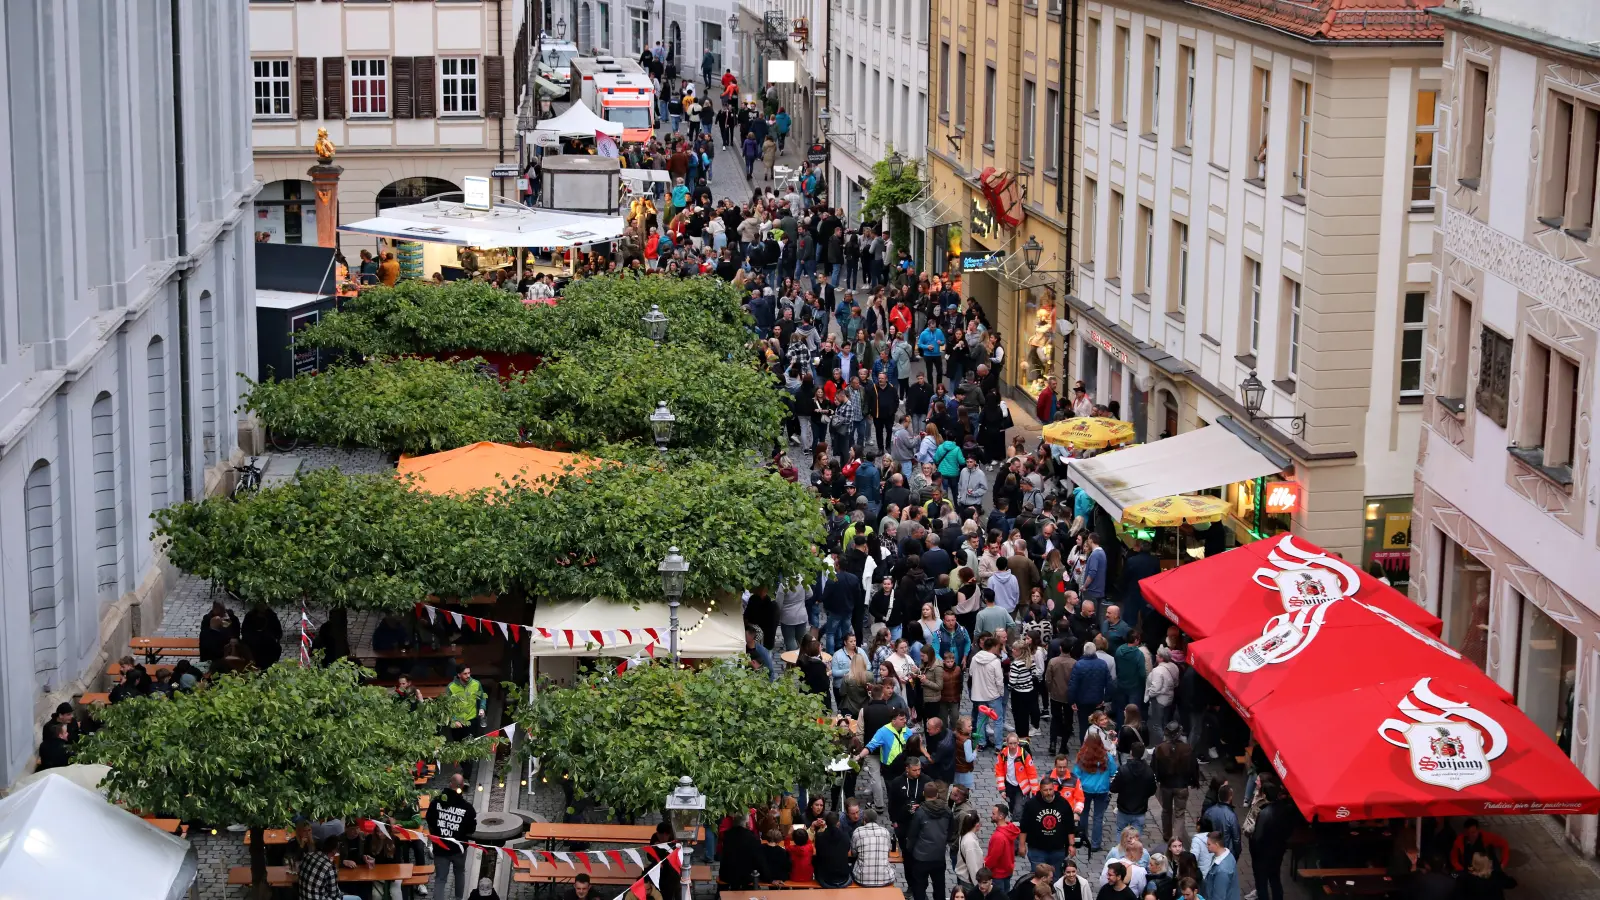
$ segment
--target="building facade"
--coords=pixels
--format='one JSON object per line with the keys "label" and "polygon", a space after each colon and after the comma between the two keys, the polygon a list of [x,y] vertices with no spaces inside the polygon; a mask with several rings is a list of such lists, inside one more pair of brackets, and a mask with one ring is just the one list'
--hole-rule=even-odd
{"label": "building facade", "polygon": [[829,105],[829,10],[826,0],[739,0],[736,58],[741,67],[736,69],[743,99],[754,100],[759,89],[766,88],[792,119],[789,141],[808,146],[821,140],[829,129],[817,115]]}
{"label": "building facade", "polygon": [[[658,0],[545,0],[541,10],[543,34],[574,41],[582,53],[599,50],[636,59],[659,40],[670,41],[673,57],[680,69],[680,77],[699,84],[706,53],[710,52],[715,81],[726,70],[740,71],[730,39],[733,26],[737,23],[737,0],[714,0],[694,3],[662,2]],[[664,14],[667,25],[664,37],[661,29]]]}
{"label": "building facade", "polygon": [[[1376,562],[1403,588],[1409,565],[1411,473],[1422,412],[1421,355],[1424,310],[1435,298],[1431,277],[1441,27],[1422,9],[1367,11],[1360,3],[1203,0],[1180,4],[1136,0],[1115,4],[1090,1],[1081,4],[1079,70],[1082,145],[1077,168],[1075,283],[1068,374],[1134,424],[1139,441],[1187,432],[1229,415],[1286,462],[1277,497],[1264,497],[1261,479],[1224,487],[1240,541],[1290,530],[1367,567]],[[1259,417],[1305,417],[1303,421],[1252,418],[1241,405],[1240,385],[1253,373],[1265,386]]]}
{"label": "building facade", "polygon": [[[909,210],[913,225],[911,254],[929,271],[959,274],[965,295],[974,297],[1006,348],[1002,379],[1010,388],[1031,398],[1060,377],[1063,347],[1060,327],[1070,235],[1073,184],[1062,174],[1071,170],[1067,123],[1072,123],[1073,71],[1060,63],[1072,56],[1072,28],[1063,28],[1064,0],[999,0],[991,3],[933,0],[930,38],[926,199]],[[1015,218],[1009,227],[984,189],[984,173],[1015,178],[1017,202],[1006,211]],[[1044,247],[1034,273],[1028,270],[1021,248],[1031,237]]]}
{"label": "building facade", "polygon": [[[460,190],[464,175],[488,176],[497,164],[518,164],[517,105],[526,72],[525,4],[495,0],[388,3],[346,3],[335,0],[255,0],[249,4],[250,54],[246,64],[252,90],[252,136],[257,174],[264,184],[255,206],[255,231],[273,242],[316,244],[314,195],[306,170],[316,162],[311,147],[322,127],[338,149],[338,164],[343,167],[337,213],[342,224],[369,218],[386,208],[409,204],[435,194]],[[514,181],[498,179],[497,194],[515,196]]]}
{"label": "building facade", "polygon": [[[1581,0],[1536,4],[1480,0],[1471,7],[1434,10],[1446,29],[1439,123],[1439,246],[1427,311],[1423,419],[1417,469],[1412,596],[1444,619],[1446,639],[1515,696],[1519,706],[1562,747],[1591,779],[1600,780],[1600,739],[1593,712],[1600,695],[1600,597],[1593,578],[1600,569],[1600,521],[1590,467],[1596,439],[1596,374],[1600,369],[1600,250],[1593,230],[1600,127],[1600,52],[1590,41],[1600,35],[1600,9]],[[1588,854],[1596,851],[1595,816],[1569,816],[1565,833]]]}
{"label": "building facade", "polygon": [[125,652],[131,632],[158,624],[171,572],[150,539],[152,511],[217,489],[238,453],[236,408],[244,381],[256,367],[251,201],[255,191],[247,123],[247,19],[241,6],[189,0],[135,0],[111,5],[46,0],[0,5],[6,76],[0,91],[0,153],[8,189],[0,192],[0,504],[8,513],[0,521],[0,786],[30,769],[44,718]]}
{"label": "building facade", "polygon": [[897,152],[909,160],[923,161],[928,130],[929,2],[884,3],[880,0],[834,0],[830,3],[829,64],[836,89],[829,94],[828,138],[830,149],[828,181],[834,205],[845,208],[848,221],[855,221],[862,207],[873,164]]}

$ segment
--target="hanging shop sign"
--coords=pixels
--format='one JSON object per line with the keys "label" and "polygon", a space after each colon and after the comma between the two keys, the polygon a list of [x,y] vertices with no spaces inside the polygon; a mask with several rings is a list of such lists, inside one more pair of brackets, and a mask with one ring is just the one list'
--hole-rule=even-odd
{"label": "hanging shop sign", "polygon": [[806,160],[808,165],[814,165],[826,163],[828,159],[829,148],[827,142],[818,142],[810,145],[807,151]]}
{"label": "hanging shop sign", "polygon": [[979,179],[980,185],[994,217],[997,222],[1007,228],[1016,228],[1022,222],[1022,206],[1021,189],[1015,175],[989,167],[982,172]]}
{"label": "hanging shop sign", "polygon": [[971,200],[970,229],[973,235],[986,239],[996,238],[1000,232],[1000,228],[990,209],[980,197],[973,196]]}
{"label": "hanging shop sign", "polygon": [[1302,492],[1302,486],[1299,482],[1285,481],[1267,482],[1264,491],[1263,509],[1267,514],[1281,514],[1294,512],[1298,507]]}

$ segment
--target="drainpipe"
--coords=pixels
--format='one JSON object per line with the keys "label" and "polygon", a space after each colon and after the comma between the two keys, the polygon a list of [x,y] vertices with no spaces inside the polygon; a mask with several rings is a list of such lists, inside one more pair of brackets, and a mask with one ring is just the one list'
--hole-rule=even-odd
{"label": "drainpipe", "polygon": [[184,104],[180,0],[169,0],[172,63],[175,196],[175,222],[177,237],[177,256],[181,259],[177,275],[182,466],[184,501],[191,501],[194,495],[193,478],[190,354],[190,333],[188,295],[186,186],[186,164],[184,138]]}

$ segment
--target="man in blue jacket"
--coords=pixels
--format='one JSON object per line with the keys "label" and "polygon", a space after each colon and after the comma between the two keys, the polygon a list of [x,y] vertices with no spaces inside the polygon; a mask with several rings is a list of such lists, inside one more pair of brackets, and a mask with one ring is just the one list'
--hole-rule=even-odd
{"label": "man in blue jacket", "polygon": [[930,319],[924,330],[919,334],[916,342],[919,354],[924,360],[927,378],[932,383],[936,385],[941,383],[943,378],[943,357],[947,338],[935,321]]}
{"label": "man in blue jacket", "polygon": [[1077,711],[1078,732],[1080,736],[1087,731],[1089,715],[1104,702],[1111,680],[1111,672],[1106,663],[1097,657],[1095,645],[1090,641],[1084,645],[1082,655],[1073,667],[1068,684],[1068,698]]}
{"label": "man in blue jacket", "polygon": [[1084,574],[1084,582],[1080,587],[1080,598],[1084,600],[1093,600],[1098,607],[1105,597],[1107,581],[1107,560],[1105,552],[1099,545],[1099,538],[1091,531],[1086,537],[1085,544],[1088,554]]}
{"label": "man in blue jacket", "polygon": [[1241,890],[1237,873],[1237,861],[1232,851],[1228,849],[1223,836],[1220,832],[1213,831],[1209,835],[1207,841],[1208,848],[1213,855],[1211,867],[1204,877],[1204,896],[1210,900],[1241,900]]}
{"label": "man in blue jacket", "polygon": [[942,618],[942,625],[929,640],[936,659],[942,659],[945,652],[950,650],[958,662],[964,664],[971,651],[971,638],[966,629],[957,623],[957,617],[955,611],[946,611]]}
{"label": "man in blue jacket", "polygon": [[[831,653],[843,646],[845,636],[853,632],[852,622],[857,599],[861,592],[861,581],[856,575],[849,571],[837,570],[827,574],[819,585],[822,607],[827,619],[824,629],[824,640],[827,650]],[[837,553],[835,559],[837,567]]]}

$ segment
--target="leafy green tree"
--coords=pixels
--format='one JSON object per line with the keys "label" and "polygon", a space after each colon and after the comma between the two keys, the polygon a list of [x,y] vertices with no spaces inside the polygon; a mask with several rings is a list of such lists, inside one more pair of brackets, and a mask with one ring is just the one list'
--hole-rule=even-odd
{"label": "leafy green tree", "polygon": [[539,338],[535,346],[539,352],[556,355],[598,343],[608,345],[626,344],[635,345],[646,341],[642,333],[641,318],[656,304],[669,319],[667,342],[674,345],[691,344],[733,360],[747,360],[753,320],[742,307],[743,294],[738,287],[713,277],[674,278],[625,274],[584,278],[569,282],[556,304],[530,308]]}
{"label": "leafy green tree", "polygon": [[263,829],[287,827],[297,815],[323,820],[403,810],[414,802],[412,763],[448,752],[438,733],[439,719],[429,703],[414,711],[379,688],[360,686],[363,670],[346,660],[323,668],[282,662],[263,672],[224,676],[194,691],[163,698],[135,698],[96,712],[104,727],[84,738],[77,759],[110,766],[105,786],[111,798],[136,808],[207,824],[242,823],[250,828],[252,880],[257,897],[267,897]]}
{"label": "leafy green tree", "polygon": [[770,684],[765,672],[729,662],[688,669],[658,663],[637,667],[622,674],[595,673],[579,679],[571,688],[546,690],[516,709],[515,718],[529,738],[524,752],[539,758],[543,771],[570,774],[575,793],[625,814],[640,815],[659,810],[680,776],[689,775],[707,798],[707,814],[716,817],[762,806],[798,785],[819,789],[827,783],[826,766],[841,753],[820,696],[803,693],[794,674]]}
{"label": "leafy green tree", "polygon": [[519,297],[482,282],[460,281],[437,285],[416,281],[404,281],[392,287],[368,288],[296,336],[299,343],[371,357],[468,351],[515,353],[528,351],[535,344],[535,320]]}
{"label": "leafy green tree", "polygon": [[168,558],[183,571],[216,581],[246,601],[295,606],[305,599],[337,609],[407,610],[428,594],[457,597],[496,592],[565,599],[605,598],[633,604],[661,601],[657,563],[675,543],[692,562],[685,597],[698,600],[819,571],[813,548],[823,538],[822,518],[805,488],[748,465],[693,462],[668,466],[614,464],[562,477],[540,488],[516,486],[487,503],[480,496],[448,497],[415,492],[399,479],[380,476],[344,476],[333,470],[309,471],[294,483],[232,499],[218,498],[174,505],[156,513],[156,536],[166,539]]}
{"label": "leafy green tree", "polygon": [[[906,161],[899,179],[893,176],[888,161],[884,159],[874,163],[867,194],[862,206],[862,216],[865,221],[874,222],[888,216],[891,226],[891,237],[896,247],[909,247],[909,226],[904,215],[899,209],[900,205],[916,199],[923,187],[917,176],[918,164],[914,161]],[[889,150],[892,155],[893,149],[891,145]]]}

